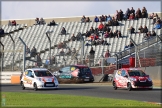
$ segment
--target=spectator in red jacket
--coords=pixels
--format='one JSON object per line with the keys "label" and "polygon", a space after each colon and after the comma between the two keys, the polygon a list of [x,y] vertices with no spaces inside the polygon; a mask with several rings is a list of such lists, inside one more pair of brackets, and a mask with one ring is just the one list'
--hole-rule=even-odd
{"label": "spectator in red jacket", "polygon": [[14,19],[12,22],[12,26],[16,26],[16,21]]}
{"label": "spectator in red jacket", "polygon": [[134,16],[135,15],[131,14],[130,13],[129,20],[134,20]]}
{"label": "spectator in red jacket", "polygon": [[101,21],[99,27],[98,25],[98,30],[101,31],[103,30],[104,26],[102,22]]}

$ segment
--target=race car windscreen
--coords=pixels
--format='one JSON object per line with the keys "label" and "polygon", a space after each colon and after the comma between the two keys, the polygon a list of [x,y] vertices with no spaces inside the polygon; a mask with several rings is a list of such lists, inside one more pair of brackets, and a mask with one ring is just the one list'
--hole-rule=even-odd
{"label": "race car windscreen", "polygon": [[91,71],[89,67],[79,67],[78,66],[80,73],[84,74],[89,73],[91,73]]}
{"label": "race car windscreen", "polygon": [[34,71],[35,75],[38,77],[43,77],[50,76],[54,76],[48,71],[41,71],[37,70],[39,71]]}
{"label": "race car windscreen", "polygon": [[146,74],[141,70],[128,70],[129,77],[130,76],[146,76]]}

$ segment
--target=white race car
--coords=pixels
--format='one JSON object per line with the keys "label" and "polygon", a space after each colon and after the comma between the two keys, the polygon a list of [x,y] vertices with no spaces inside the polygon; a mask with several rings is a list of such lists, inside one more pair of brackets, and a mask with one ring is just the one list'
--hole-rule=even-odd
{"label": "white race car", "polygon": [[26,88],[32,88],[36,91],[38,89],[58,89],[59,82],[58,82],[57,78],[53,75],[52,75],[50,71],[44,68],[33,68],[25,70],[25,72],[23,72],[21,80],[21,84],[23,91]]}

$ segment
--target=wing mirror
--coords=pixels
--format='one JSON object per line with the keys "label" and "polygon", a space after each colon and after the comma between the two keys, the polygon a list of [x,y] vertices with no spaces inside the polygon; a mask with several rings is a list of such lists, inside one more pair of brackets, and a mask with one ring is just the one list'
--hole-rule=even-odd
{"label": "wing mirror", "polygon": [[61,69],[60,71],[59,69],[59,73],[62,73]]}
{"label": "wing mirror", "polygon": [[34,78],[34,75],[31,75],[32,78]]}

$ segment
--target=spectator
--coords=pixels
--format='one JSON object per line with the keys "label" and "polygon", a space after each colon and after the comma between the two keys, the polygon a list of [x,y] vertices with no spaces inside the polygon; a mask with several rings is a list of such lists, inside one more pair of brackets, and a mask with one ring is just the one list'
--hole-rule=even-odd
{"label": "spectator", "polygon": [[103,45],[109,45],[106,39],[103,43]]}
{"label": "spectator", "polygon": [[61,31],[61,35],[66,35],[66,31],[64,27],[63,27]]}
{"label": "spectator", "polygon": [[50,64],[50,58],[48,56],[48,58],[45,62],[45,68],[49,68],[48,67]]}
{"label": "spectator", "polygon": [[48,26],[55,26],[56,24],[54,20],[51,20],[53,21],[49,23]]}
{"label": "spectator", "polygon": [[71,39],[68,40],[71,41],[69,40],[74,41],[76,40],[76,36],[75,38],[74,33],[71,38]]}
{"label": "spectator", "polygon": [[113,34],[114,39],[116,36],[117,38],[117,35],[118,31],[116,29]]}
{"label": "spectator", "polygon": [[117,38],[123,37],[121,35],[121,32],[119,30],[117,33]]}
{"label": "spectator", "polygon": [[142,18],[147,18],[147,11],[145,7],[143,7],[142,12]]}
{"label": "spectator", "polygon": [[40,24],[43,25],[45,24],[45,21],[42,17],[40,20]]}
{"label": "spectator", "polygon": [[159,21],[157,21],[154,27],[154,29],[161,29],[161,25]]}
{"label": "spectator", "polygon": [[145,25],[143,29],[143,33],[147,33],[148,31],[148,29],[146,25]]}
{"label": "spectator", "polygon": [[130,13],[129,20],[134,20],[134,16],[135,15],[131,14]]}
{"label": "spectator", "polygon": [[35,20],[35,24],[38,25],[40,24],[39,18],[36,18]]}
{"label": "spectator", "polygon": [[114,35],[112,31],[113,30],[110,30],[109,35],[109,36],[111,39]]}
{"label": "spectator", "polygon": [[88,16],[85,21],[86,22],[90,22],[90,18]]}
{"label": "spectator", "polygon": [[81,19],[81,23],[82,23],[86,22],[86,18],[84,14],[83,17]]}
{"label": "spectator", "polygon": [[103,45],[104,41],[103,38],[102,38],[99,43],[99,45]]}
{"label": "spectator", "polygon": [[96,41],[96,45],[100,45],[100,43],[99,39],[97,40]]}
{"label": "spectator", "polygon": [[112,21],[108,21],[107,27],[108,26],[112,26]]}
{"label": "spectator", "polygon": [[149,30],[149,33],[148,31],[144,37],[145,40],[146,38],[146,40],[151,38],[151,32]]}
{"label": "spectator", "polygon": [[71,51],[69,47],[68,48],[66,54],[66,55],[70,55],[71,53]]}
{"label": "spectator", "polygon": [[135,9],[134,11],[133,6],[130,11],[130,13],[131,15],[132,13],[135,18]]}
{"label": "spectator", "polygon": [[142,14],[140,8],[138,8],[137,12],[136,10],[136,15],[135,16],[137,20],[142,17]]}
{"label": "spectator", "polygon": [[38,67],[42,66],[42,60],[39,53],[38,53],[36,57],[36,66],[38,66]]}
{"label": "spectator", "polygon": [[94,60],[95,50],[94,52],[93,47],[91,47],[91,49],[89,53],[90,53],[90,66],[94,66]]}
{"label": "spectator", "polygon": [[37,53],[37,51],[34,45],[33,48],[32,48],[30,57],[35,57]]}
{"label": "spectator", "polygon": [[92,34],[87,30],[85,34],[83,34],[87,37],[88,37]]}
{"label": "spectator", "polygon": [[108,22],[112,20],[111,16],[109,14],[106,20]]}
{"label": "spectator", "polygon": [[97,40],[99,39],[99,36],[96,34],[94,34],[94,39]]}
{"label": "spectator", "polygon": [[131,26],[132,27],[128,28],[130,34],[131,34],[135,33],[135,29]]}
{"label": "spectator", "polygon": [[64,56],[65,53],[63,47],[60,52],[60,56]]}
{"label": "spectator", "polygon": [[52,56],[51,61],[51,65],[56,64],[56,57],[54,56]]}
{"label": "spectator", "polygon": [[119,26],[119,24],[116,18],[114,21],[113,19],[113,26]]}
{"label": "spectator", "polygon": [[150,13],[149,19],[153,19],[154,15],[154,13],[152,13],[151,15]]}
{"label": "spectator", "polygon": [[124,20],[127,20],[129,18],[130,10],[128,7],[124,15]]}
{"label": "spectator", "polygon": [[96,42],[94,38],[91,43],[91,45],[95,45],[96,47]]}
{"label": "spectator", "polygon": [[144,33],[144,30],[142,26],[140,26],[138,30],[140,30],[140,33]]}
{"label": "spectator", "polygon": [[120,18],[120,14],[117,9],[116,12],[114,16],[116,20],[119,20]]}
{"label": "spectator", "polygon": [[5,30],[0,27],[0,34],[1,36],[5,34],[4,31]]}
{"label": "spectator", "polygon": [[120,17],[119,21],[122,21],[123,19],[123,12],[120,8],[119,15],[120,13]]}
{"label": "spectator", "polygon": [[12,26],[16,26],[17,25],[15,20],[12,21]]}
{"label": "spectator", "polygon": [[102,22],[101,21],[99,27],[98,25],[98,30],[101,31],[103,30],[104,26]]}
{"label": "spectator", "polygon": [[63,42],[59,42],[61,43],[58,43],[57,48],[59,49],[63,48]]}
{"label": "spectator", "polygon": [[91,27],[89,33],[90,31],[90,34],[94,33],[94,31],[95,31],[93,27]]}
{"label": "spectator", "polygon": [[29,50],[28,46],[26,46],[26,54],[30,54],[30,48]]}
{"label": "spectator", "polygon": [[12,26],[12,23],[9,19],[8,26]]}
{"label": "spectator", "polygon": [[105,34],[104,33],[104,38],[108,38],[109,36],[109,32],[107,30]]}
{"label": "spectator", "polygon": [[94,22],[99,22],[99,18],[96,16],[95,15]]}
{"label": "spectator", "polygon": [[134,46],[134,45],[130,40],[130,44],[126,46],[125,45],[125,49],[130,48]]}
{"label": "spectator", "polygon": [[153,30],[151,34],[151,36],[156,36],[156,34],[154,30]]}
{"label": "spectator", "polygon": [[154,14],[153,20],[153,24],[155,24],[158,18],[158,14],[156,14],[158,13]]}
{"label": "spectator", "polygon": [[105,57],[105,62],[107,66],[108,64],[108,62],[107,61],[110,56],[111,56],[109,50],[107,50],[104,57]]}
{"label": "spectator", "polygon": [[72,53],[72,55],[73,57],[76,53],[76,49],[74,47],[73,50],[71,51]]}
{"label": "spectator", "polygon": [[106,21],[105,20],[105,16],[103,15],[101,16],[100,17],[100,22]]}

